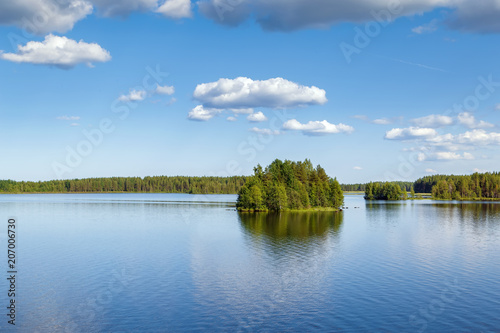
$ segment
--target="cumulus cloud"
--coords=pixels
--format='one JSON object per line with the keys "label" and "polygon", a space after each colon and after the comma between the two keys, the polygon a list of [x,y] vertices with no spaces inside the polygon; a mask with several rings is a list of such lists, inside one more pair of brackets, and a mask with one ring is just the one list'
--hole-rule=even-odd
{"label": "cumulus cloud", "polygon": [[391,140],[406,140],[423,139],[427,139],[432,138],[437,136],[438,134],[436,130],[431,128],[410,127],[408,128],[395,128],[387,132],[386,133],[385,138]]}
{"label": "cumulus cloud", "polygon": [[[203,0],[198,3],[200,11],[207,17],[223,25],[235,26],[252,17],[263,29],[273,31],[289,31],[308,28],[326,28],[332,25],[345,22],[359,23],[377,20],[392,21],[400,17],[416,15],[432,11],[438,8],[447,8],[453,14],[444,21],[447,25],[455,29],[464,30],[472,32],[500,32],[500,8],[498,0],[424,0],[405,0],[400,2],[398,6],[390,5],[399,2],[389,2],[385,0],[268,0],[240,0],[232,2],[225,0]],[[413,29],[415,33],[433,32],[437,23],[431,23]]]}
{"label": "cumulus cloud", "polygon": [[111,17],[114,16],[126,16],[133,12],[140,12],[151,11],[156,9],[158,4],[158,0],[122,0],[118,1],[114,0],[91,0],[93,4],[97,7],[98,13],[103,16]]}
{"label": "cumulus cloud", "polygon": [[93,7],[89,1],[79,0],[56,1],[52,0],[24,0],[20,1],[0,1],[0,25],[14,25],[29,32],[30,34],[43,35],[54,31],[62,33],[66,32],[72,29],[75,23],[92,13]]}
{"label": "cumulus cloud", "polygon": [[341,123],[337,125],[332,124],[325,120],[321,121],[310,121],[306,124],[301,123],[295,119],[287,120],[283,125],[283,129],[293,131],[302,131],[303,134],[308,135],[321,135],[341,133],[350,133],[354,131],[354,128],[350,126]]}
{"label": "cumulus cloud", "polygon": [[453,152],[436,152],[430,154],[420,153],[418,156],[419,161],[441,161],[462,160],[472,160],[475,158],[472,154],[465,152],[462,154],[457,153]]}
{"label": "cumulus cloud", "polygon": [[463,112],[458,115],[458,119],[459,123],[472,129],[485,128],[489,128],[494,127],[494,125],[490,123],[481,120],[481,121],[476,120],[476,118],[472,114],[467,112]]}
{"label": "cumulus cloud", "polygon": [[237,118],[232,116],[230,116],[225,119],[228,121],[233,122],[237,121]]}
{"label": "cumulus cloud", "polygon": [[155,11],[169,18],[176,19],[187,18],[192,17],[191,4],[191,0],[168,0]]}
{"label": "cumulus cloud", "polygon": [[147,96],[147,95],[146,91],[142,90],[132,90],[126,95],[121,95],[119,98],[120,101],[129,102],[141,101],[145,99]]}
{"label": "cumulus cloud", "polygon": [[452,117],[441,115],[431,115],[423,117],[414,119],[410,121],[418,127],[427,128],[437,128],[452,125],[454,121]]}
{"label": "cumulus cloud", "polygon": [[456,10],[453,14],[447,21],[448,25],[452,28],[464,31],[479,33],[496,33],[500,32],[500,2],[497,0],[483,0],[479,1],[471,0],[460,0],[456,2]]}
{"label": "cumulus cloud", "polygon": [[156,94],[165,95],[171,95],[175,93],[175,89],[174,86],[163,86],[157,85],[157,87],[155,91]]}
{"label": "cumulus cloud", "polygon": [[431,173],[436,173],[439,171],[429,168],[428,168],[424,170],[426,171],[424,172]]}
{"label": "cumulus cloud", "polygon": [[43,42],[30,41],[25,46],[19,45],[17,53],[0,53],[0,59],[20,63],[30,63],[34,64],[54,66],[65,69],[73,68],[75,66],[82,63],[92,68],[94,62],[108,62],[111,58],[110,53],[99,45],[95,43],[87,43],[81,40],[79,42],[65,37],[61,37],[50,34],[46,36]]}
{"label": "cumulus cloud", "polygon": [[313,86],[308,87],[280,78],[275,78],[261,81],[243,77],[239,77],[235,79],[220,79],[215,82],[201,84],[196,87],[193,97],[197,100],[205,107],[223,109],[245,109],[259,107],[275,108],[296,107],[319,104],[323,104],[327,102],[326,91]]}
{"label": "cumulus cloud", "polygon": [[364,168],[357,166],[353,167],[354,170],[361,170]]}
{"label": "cumulus cloud", "polygon": [[278,135],[282,133],[278,130],[273,130],[265,128],[263,129],[255,127],[254,127],[250,129],[250,131],[258,134],[269,135]]}
{"label": "cumulus cloud", "polygon": [[462,144],[472,145],[479,146],[496,145],[500,145],[500,133],[494,132],[487,132],[481,129],[479,130],[475,130],[466,132],[458,135],[454,137],[451,140],[457,143]]}
{"label": "cumulus cloud", "polygon": [[196,121],[207,121],[211,119],[218,114],[222,112],[222,110],[218,109],[210,108],[206,108],[201,105],[198,105],[188,113],[188,119]]}
{"label": "cumulus cloud", "polygon": [[268,119],[262,112],[259,112],[251,114],[246,118],[251,122],[263,122],[268,120]]}

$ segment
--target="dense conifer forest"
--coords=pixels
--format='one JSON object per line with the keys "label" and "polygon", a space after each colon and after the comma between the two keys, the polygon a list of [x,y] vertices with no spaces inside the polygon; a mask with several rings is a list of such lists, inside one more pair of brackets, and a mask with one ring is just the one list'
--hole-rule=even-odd
{"label": "dense conifer forest", "polygon": [[475,173],[471,175],[464,175],[460,176],[452,175],[438,175],[428,176],[418,179],[413,186],[416,192],[423,192],[432,193],[433,198],[437,199],[452,200],[476,200],[480,199],[493,200],[500,200],[500,173],[496,172],[492,173]]}
{"label": "dense conifer forest", "polygon": [[85,179],[63,180],[59,180],[39,182],[18,182],[10,180],[0,180],[0,192],[9,193],[54,193],[117,192],[130,192],[177,193],[206,194],[236,194],[246,182],[247,177],[242,176],[228,177],[188,177],[178,176],[172,177],[160,176],[142,178],[136,177],[91,178]]}
{"label": "dense conifer forest", "polygon": [[254,176],[250,177],[240,191],[237,202],[237,208],[241,211],[266,211],[299,210],[314,208],[329,208],[338,209],[342,207],[344,199],[342,190],[338,181],[329,177],[319,164],[315,169],[311,162],[307,159],[303,162],[292,162],[288,160],[282,161],[277,159],[264,169],[259,165],[254,168]]}

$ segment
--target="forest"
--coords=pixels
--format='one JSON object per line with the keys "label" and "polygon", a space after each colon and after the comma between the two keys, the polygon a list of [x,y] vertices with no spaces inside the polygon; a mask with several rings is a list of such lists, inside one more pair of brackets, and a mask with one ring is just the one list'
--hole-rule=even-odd
{"label": "forest", "polygon": [[227,177],[190,177],[176,176],[172,177],[162,176],[140,178],[140,177],[89,178],[88,179],[58,180],[39,182],[18,182],[10,180],[0,180],[0,193],[83,193],[90,192],[94,193],[125,192],[129,192],[173,193],[208,194],[236,194],[245,183],[248,177],[241,176]]}
{"label": "forest", "polygon": [[[406,188],[403,189],[399,183],[401,182],[377,182],[366,184],[365,193],[364,199],[369,200],[407,200],[408,199]],[[415,194],[412,192],[413,196]]]}
{"label": "forest", "polygon": [[431,192],[434,199],[453,200],[500,200],[500,173],[495,172],[491,173],[475,173],[471,175],[438,175],[428,176],[418,179],[413,186],[416,192]]}
{"label": "forest", "polygon": [[241,211],[268,211],[299,210],[315,208],[324,208],[339,209],[343,206],[344,198],[343,193],[340,185],[338,181],[329,177],[319,164],[315,169],[311,162],[307,159],[303,162],[293,162],[288,160],[282,161],[277,159],[264,169],[259,164],[254,169],[254,175],[247,179],[246,183],[241,189],[238,196],[237,205],[237,209]]}
{"label": "forest", "polygon": [[[342,191],[358,192],[362,192],[366,191],[366,186],[371,183],[358,183],[354,184],[341,184]],[[403,190],[410,191],[414,184],[413,182],[403,181],[393,181],[395,182],[390,182],[399,185]],[[382,183],[384,182],[380,182],[378,183]]]}

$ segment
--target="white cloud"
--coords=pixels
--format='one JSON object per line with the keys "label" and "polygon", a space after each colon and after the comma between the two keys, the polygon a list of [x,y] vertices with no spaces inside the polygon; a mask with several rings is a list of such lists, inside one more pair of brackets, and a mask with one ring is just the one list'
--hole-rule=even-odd
{"label": "white cloud", "polygon": [[62,33],[66,32],[72,29],[75,23],[84,18],[92,13],[93,7],[89,1],[79,0],[53,1],[55,0],[18,0],[14,1],[4,0],[0,2],[0,25],[14,25],[25,30],[30,34],[43,35],[54,31]]}
{"label": "white cloud", "polygon": [[[386,0],[270,0],[263,1],[247,0],[239,0],[232,4],[226,0],[203,0],[198,3],[199,9],[204,15],[220,24],[235,26],[249,19],[253,19],[266,30],[290,31],[299,29],[316,28],[327,28],[332,25],[344,22],[360,23],[379,20],[391,21],[404,16],[420,15],[426,12],[430,12],[438,8],[447,8],[451,14],[445,19],[445,23],[455,29],[477,32],[500,32],[500,8],[498,0],[410,0],[390,2]],[[432,25],[425,25],[414,29],[416,33],[429,31],[433,29]]]}
{"label": "white cloud", "polygon": [[418,26],[412,29],[412,33],[413,32],[417,34],[431,33],[437,30],[437,20],[432,20],[432,21],[426,24],[424,24],[420,26]]}
{"label": "white cloud", "polygon": [[379,118],[381,119],[376,119],[372,121],[372,123],[380,125],[388,125],[392,123],[393,122],[389,119],[385,118]]}
{"label": "white cloud", "polygon": [[428,168],[424,170],[426,171],[424,172],[431,173],[436,173],[439,171],[429,168]]}
{"label": "white cloud", "polygon": [[438,134],[436,130],[431,128],[410,127],[408,128],[395,128],[387,132],[386,133],[385,138],[391,140],[404,140],[423,139],[427,139],[432,138],[437,136]]}
{"label": "white cloud", "polygon": [[500,145],[500,133],[494,132],[489,133],[484,130],[474,130],[472,131],[468,131],[464,133],[457,136],[453,137],[453,141],[457,143],[464,144],[479,146],[494,145]]}
{"label": "white cloud", "polygon": [[159,7],[156,11],[166,17],[176,19],[187,18],[192,17],[191,4],[191,0],[167,0],[164,4]]}
{"label": "white cloud", "polygon": [[228,121],[233,122],[237,121],[237,118],[232,116],[230,116],[225,119]]}
{"label": "white cloud", "polygon": [[141,101],[145,99],[147,95],[146,91],[142,90],[132,90],[126,95],[121,95],[119,98],[120,101],[129,102]]}
{"label": "white cloud", "polygon": [[152,11],[156,9],[158,5],[158,0],[119,0],[121,1],[113,0],[91,0],[92,2],[97,8],[100,15],[109,17],[116,16],[120,16],[124,17],[128,15],[133,12],[141,12]]}
{"label": "white cloud", "polygon": [[465,112],[458,114],[458,117],[459,123],[472,129],[485,128],[489,128],[494,127],[494,125],[490,123],[480,120],[482,121],[477,121],[475,117],[471,113]]}
{"label": "white cloud", "polygon": [[61,120],[80,120],[80,117],[78,116],[65,116],[67,115],[63,116],[56,117],[56,119]]}
{"label": "white cloud", "polygon": [[251,114],[255,111],[254,110],[253,108],[243,108],[241,109],[228,109],[231,111],[235,113],[236,114]]}
{"label": "white cloud", "polygon": [[254,127],[250,129],[250,131],[258,134],[269,135],[278,135],[282,133],[278,130],[274,130],[268,129],[266,128],[262,129],[255,127]]}
{"label": "white cloud", "polygon": [[418,156],[419,161],[441,161],[462,160],[473,160],[474,156],[468,152],[464,152],[462,155],[458,153],[452,152],[436,152],[430,154],[420,153]]}
{"label": "white cloud", "polygon": [[188,113],[188,119],[198,121],[207,121],[211,119],[218,114],[222,112],[223,111],[219,109],[209,108],[205,108],[201,105],[198,105]]}
{"label": "white cloud", "polygon": [[418,127],[427,128],[437,128],[452,125],[453,123],[453,118],[449,117],[450,116],[436,115],[431,115],[423,117],[414,119],[410,121]]}
{"label": "white cloud", "polygon": [[287,120],[283,125],[283,129],[287,130],[300,131],[307,135],[320,135],[342,133],[351,133],[355,129],[352,127],[341,123],[337,125],[329,123],[325,120],[321,121],[310,121],[306,124],[302,124],[295,119]]}
{"label": "white cloud", "polygon": [[354,170],[361,170],[364,168],[357,166],[353,167]]}
{"label": "white cloud", "polygon": [[79,123],[72,123],[69,125],[74,127],[76,126],[79,126]]}
{"label": "white cloud", "polygon": [[156,94],[167,95],[171,95],[175,93],[175,89],[174,86],[163,86],[157,85],[157,87],[155,91]]}
{"label": "white cloud", "polygon": [[473,171],[475,173],[484,173],[488,172],[488,170],[476,168],[474,168]]}
{"label": "white cloud", "polygon": [[55,36],[51,34],[46,36],[43,42],[30,41],[25,46],[19,45],[17,53],[0,53],[0,58],[4,60],[20,63],[28,63],[53,66],[66,69],[71,68],[81,63],[83,63],[92,68],[94,62],[108,62],[111,58],[109,52],[96,43],[87,43],[80,40],[79,42],[63,37]]}
{"label": "white cloud", "polygon": [[259,112],[251,114],[246,118],[251,122],[263,122],[268,120],[268,119],[262,112]]}
{"label": "white cloud", "polygon": [[259,107],[275,108],[296,107],[319,104],[323,104],[327,102],[326,91],[313,86],[308,87],[280,78],[275,78],[261,81],[243,77],[239,77],[235,79],[220,79],[216,82],[206,83],[197,86],[193,95],[195,99],[201,102],[203,106],[207,107],[223,109],[245,109]]}

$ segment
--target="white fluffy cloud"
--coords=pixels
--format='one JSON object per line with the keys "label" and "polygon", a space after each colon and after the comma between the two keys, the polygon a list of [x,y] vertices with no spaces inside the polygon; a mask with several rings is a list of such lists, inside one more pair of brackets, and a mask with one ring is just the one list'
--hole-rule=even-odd
{"label": "white fluffy cloud", "polygon": [[175,89],[174,86],[163,86],[157,85],[157,87],[155,91],[156,94],[165,95],[171,95],[175,93]]}
{"label": "white fluffy cloud", "polygon": [[424,172],[431,173],[436,173],[439,171],[429,168],[428,168],[424,170],[426,171]]}
{"label": "white fluffy cloud", "polygon": [[129,102],[133,102],[140,101],[144,100],[147,96],[147,92],[143,90],[132,90],[126,95],[121,95],[119,98],[120,101]]}
{"label": "white fluffy cloud", "polygon": [[395,128],[387,132],[386,133],[385,138],[391,140],[406,140],[423,139],[427,139],[432,138],[437,136],[438,134],[436,130],[431,128],[410,127],[408,128]]}
{"label": "white fluffy cloud", "polygon": [[196,87],[193,97],[200,102],[204,107],[223,109],[245,109],[259,107],[275,108],[296,107],[318,104],[323,104],[327,102],[325,90],[320,89],[314,86],[308,87],[280,78],[275,78],[261,81],[243,77],[239,77],[235,79],[220,79],[215,82],[201,84]]}
{"label": "white fluffy cloud", "polygon": [[454,121],[452,117],[441,115],[430,115],[424,117],[413,119],[410,121],[414,124],[419,127],[426,128],[437,128],[452,125]]}
{"label": "white fluffy cloud", "polygon": [[176,19],[187,18],[192,17],[191,4],[191,0],[168,0],[155,11],[169,18]]}
{"label": "white fluffy cloud", "polygon": [[79,42],[63,37],[55,36],[51,34],[46,36],[43,42],[30,41],[25,46],[19,45],[17,53],[0,53],[0,58],[4,60],[20,63],[28,63],[53,66],[66,69],[71,68],[79,64],[83,63],[92,68],[94,62],[108,62],[111,58],[110,53],[99,45],[95,43],[87,43],[81,40]]}
{"label": "white fluffy cloud", "polygon": [[417,158],[421,161],[441,161],[462,160],[472,160],[475,158],[472,154],[465,152],[462,154],[457,153],[453,152],[437,152],[429,154],[421,153],[420,153]]}
{"label": "white fluffy cloud", "polygon": [[332,124],[325,120],[321,121],[310,121],[306,124],[301,123],[295,119],[287,120],[283,125],[283,129],[293,131],[301,131],[307,135],[320,135],[342,133],[350,133],[354,131],[354,128],[350,126],[341,123],[337,125]]}
{"label": "white fluffy cloud", "polygon": [[251,114],[246,118],[251,122],[263,122],[268,120],[268,119],[262,112],[259,112]]}
{"label": "white fluffy cloud", "polygon": [[75,23],[92,13],[93,7],[89,1],[79,0],[68,0],[64,1],[46,0],[18,0],[14,1],[4,0],[0,2],[0,25],[14,25],[25,30],[30,34],[43,35],[50,32],[55,31],[62,33],[71,30]]}
{"label": "white fluffy cloud", "polygon": [[237,118],[232,116],[230,116],[225,119],[228,121],[233,122],[237,121]]}
{"label": "white fluffy cloud", "polygon": [[472,114],[467,112],[463,112],[458,115],[458,121],[465,126],[466,126],[472,129],[485,128],[489,128],[494,127],[494,125],[490,123],[481,120],[481,121],[476,120],[476,118]]}
{"label": "white fluffy cloud", "polygon": [[352,168],[354,169],[352,170],[357,170],[358,171],[364,169],[362,167],[356,166]]}
{"label": "white fluffy cloud", "polygon": [[277,135],[281,134],[279,130],[274,130],[268,129],[266,128],[262,129],[255,127],[254,127],[250,129],[250,131],[258,134],[269,135]]}
{"label": "white fluffy cloud", "polygon": [[[203,0],[198,3],[200,11],[206,16],[221,24],[235,26],[250,18],[254,18],[265,30],[271,30],[288,31],[307,28],[326,28],[334,24],[345,22],[353,22],[358,23],[378,20],[391,21],[399,17],[420,14],[431,11],[437,8],[448,8],[452,14],[444,21],[453,28],[475,32],[500,32],[500,9],[499,0],[426,0],[401,0],[398,6],[393,6],[399,2],[382,0],[257,0],[239,0],[235,1],[219,0]],[[422,33],[434,29],[435,24],[415,28],[415,33]]]}
{"label": "white fluffy cloud", "polygon": [[479,146],[496,145],[500,145],[500,133],[494,132],[487,132],[481,129],[469,131],[460,135],[453,137],[452,141],[457,142],[455,143],[470,145]]}
{"label": "white fluffy cloud", "polygon": [[207,121],[211,119],[218,114],[222,112],[223,111],[219,109],[209,108],[205,108],[201,105],[198,105],[188,113],[188,119],[196,121]]}

